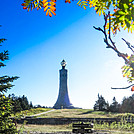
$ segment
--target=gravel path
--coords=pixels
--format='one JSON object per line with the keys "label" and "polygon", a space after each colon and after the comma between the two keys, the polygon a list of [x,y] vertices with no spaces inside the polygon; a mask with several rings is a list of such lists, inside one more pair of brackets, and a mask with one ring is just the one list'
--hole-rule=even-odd
{"label": "gravel path", "polygon": [[38,114],[27,116],[24,117],[30,117],[39,116],[43,114],[45,114],[56,110],[54,109],[52,109],[52,110],[44,112]]}

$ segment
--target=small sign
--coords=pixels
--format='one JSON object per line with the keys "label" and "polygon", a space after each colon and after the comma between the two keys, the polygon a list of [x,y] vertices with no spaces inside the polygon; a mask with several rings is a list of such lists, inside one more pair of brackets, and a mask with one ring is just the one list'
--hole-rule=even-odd
{"label": "small sign", "polygon": [[72,132],[75,133],[91,133],[93,131],[90,129],[73,129]]}
{"label": "small sign", "polygon": [[73,134],[74,133],[82,133],[80,134],[89,133],[93,133],[94,129],[93,131],[93,123],[89,124],[84,124],[83,122],[79,124],[74,123],[73,126],[74,129],[72,129]]}
{"label": "small sign", "polygon": [[73,127],[78,128],[93,128],[93,125],[89,124],[73,124]]}

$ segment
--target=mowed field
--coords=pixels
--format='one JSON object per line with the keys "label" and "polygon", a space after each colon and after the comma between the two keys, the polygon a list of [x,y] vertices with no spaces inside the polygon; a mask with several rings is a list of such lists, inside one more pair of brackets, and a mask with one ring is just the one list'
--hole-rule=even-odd
{"label": "mowed field", "polygon": [[[60,110],[55,110],[51,112],[37,116],[34,118],[38,117],[47,118],[105,118],[126,117],[130,117],[130,115],[133,119],[134,115],[134,114],[127,113],[119,114],[107,112],[101,111],[94,111],[90,109],[58,109]],[[72,124],[64,125],[26,125],[18,124],[18,129],[21,129],[22,131],[33,132],[40,132],[44,133],[59,132],[72,131]],[[111,126],[108,126],[108,124],[101,125],[95,124],[94,128],[98,131],[104,131],[111,134],[134,134],[134,129],[133,131],[134,125],[132,124],[122,124],[124,123],[117,124],[113,123],[115,124],[111,124]],[[32,109],[26,112],[29,115],[33,115],[39,113],[41,113],[45,111],[49,111],[53,109],[45,109],[39,108],[37,109]],[[17,113],[17,115],[22,114],[22,113],[25,114],[25,111],[24,111],[20,113]],[[31,111],[33,112],[30,112]]]}
{"label": "mowed field", "polygon": [[115,115],[110,113],[99,111],[94,111],[90,109],[58,109],[60,110],[56,110],[49,113],[47,113],[43,115],[38,116],[38,117],[47,118],[107,118],[112,117]]}
{"label": "mowed field", "polygon": [[[27,116],[35,115],[35,119],[36,117],[49,118],[108,118],[125,117],[129,116],[134,117],[134,114],[128,113],[115,113],[100,111],[94,111],[91,109],[57,109],[53,111],[50,110],[54,110],[53,109],[47,108],[35,108],[33,109],[22,111],[18,113],[15,114],[18,116],[22,116],[20,115]],[[42,113],[44,112],[48,112],[48,113],[43,114],[36,116],[36,114]],[[51,111],[52,112],[49,112],[47,111]],[[14,116],[13,114],[12,116]]]}

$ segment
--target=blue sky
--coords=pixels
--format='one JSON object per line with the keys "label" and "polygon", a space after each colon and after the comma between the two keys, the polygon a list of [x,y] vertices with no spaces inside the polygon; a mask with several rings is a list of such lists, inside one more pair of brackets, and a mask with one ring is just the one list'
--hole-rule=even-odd
{"label": "blue sky", "polygon": [[[57,15],[51,18],[45,15],[43,10],[28,12],[22,9],[23,0],[14,1],[6,0],[1,3],[0,13],[1,21],[0,37],[8,38],[1,48],[9,50],[10,56],[10,60],[6,61],[6,67],[1,69],[1,75],[17,76],[21,77],[12,84],[16,85],[7,93],[15,93],[15,95],[26,95],[30,101],[32,101],[34,105],[38,104],[46,106],[53,106],[57,100],[59,87],[59,69],[61,69],[60,63],[64,58],[67,62],[68,76],[68,86],[70,101],[75,106],[85,108],[92,108],[97,98],[98,93],[103,95],[107,101],[111,102],[114,96],[120,102],[124,96],[130,96],[133,92],[129,90],[111,90],[111,87],[123,87],[128,86],[127,79],[122,77],[121,68],[124,64],[124,61],[120,58],[111,50],[106,48],[104,43],[102,34],[94,29],[93,26],[103,26],[103,17],[99,17],[95,12],[94,9],[85,10],[77,6],[76,1],[75,1],[70,4],[65,4],[63,0],[60,4],[57,0],[56,13]],[[122,30],[114,39],[117,43],[119,48],[122,52],[126,52],[130,53],[125,44],[121,39],[122,37],[134,44],[134,35]]]}

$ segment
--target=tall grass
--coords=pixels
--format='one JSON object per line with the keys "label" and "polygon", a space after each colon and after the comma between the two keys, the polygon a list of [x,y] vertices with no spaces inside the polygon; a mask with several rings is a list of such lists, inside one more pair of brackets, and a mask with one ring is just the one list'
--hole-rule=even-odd
{"label": "tall grass", "polygon": [[120,122],[115,122],[117,121],[110,123],[106,122],[102,122],[98,123],[95,121],[94,122],[94,129],[97,130],[111,130],[126,131],[130,131],[134,132],[134,129],[133,116],[125,116],[121,117],[121,118]]}
{"label": "tall grass", "polygon": [[[101,131],[107,132],[107,134],[134,134],[134,130],[133,117],[129,118],[129,122],[127,122],[127,119],[123,117],[122,117],[120,122],[114,122],[110,123],[102,121],[98,122],[95,120],[93,121],[94,125],[94,130],[98,132]],[[18,128],[18,129],[29,132],[55,132],[72,131],[72,126],[73,122],[72,124],[62,125],[24,125],[23,127],[19,125]],[[76,123],[80,123],[82,122],[78,122]]]}

